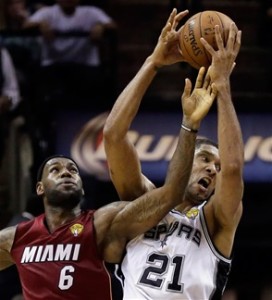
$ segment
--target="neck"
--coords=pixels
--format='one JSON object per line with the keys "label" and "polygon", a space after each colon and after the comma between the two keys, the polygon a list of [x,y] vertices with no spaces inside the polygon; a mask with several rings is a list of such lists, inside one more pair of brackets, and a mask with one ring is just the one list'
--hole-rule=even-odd
{"label": "neck", "polygon": [[175,209],[182,213],[185,213],[191,209],[194,205],[190,203],[182,202],[184,203],[182,203],[175,207]]}
{"label": "neck", "polygon": [[66,224],[72,221],[77,217],[80,215],[81,211],[80,207],[78,206],[77,206],[73,209],[69,209],[69,210],[57,207],[49,207],[45,208],[45,213],[47,226],[49,231],[52,232],[54,231],[61,226]]}
{"label": "neck", "polygon": [[73,15],[76,9],[76,7],[71,7],[65,8],[61,7],[62,11],[67,15]]}

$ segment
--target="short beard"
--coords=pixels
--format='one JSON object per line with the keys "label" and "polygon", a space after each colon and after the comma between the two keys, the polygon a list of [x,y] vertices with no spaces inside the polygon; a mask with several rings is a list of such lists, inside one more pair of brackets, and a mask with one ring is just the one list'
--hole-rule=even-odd
{"label": "short beard", "polygon": [[188,190],[187,188],[185,196],[186,195],[185,199],[190,201],[189,202],[195,206],[195,205],[199,205],[205,201],[205,199],[201,197],[199,197],[189,189]]}
{"label": "short beard", "polygon": [[83,199],[83,195],[81,190],[78,190],[71,192],[64,193],[57,190],[48,190],[46,194],[48,204],[54,207],[59,207],[68,209],[72,209],[76,207]]}

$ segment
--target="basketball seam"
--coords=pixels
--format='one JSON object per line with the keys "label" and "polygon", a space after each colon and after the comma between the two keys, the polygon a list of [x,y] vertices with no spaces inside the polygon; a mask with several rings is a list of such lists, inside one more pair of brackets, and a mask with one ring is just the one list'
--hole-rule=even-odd
{"label": "basketball seam", "polygon": [[[203,37],[202,32],[202,19],[201,21],[202,16],[202,12],[201,11],[199,18],[200,18],[199,23],[200,37]],[[211,63],[211,61],[209,57],[206,52],[206,48],[202,45],[203,51],[208,62]]]}
{"label": "basketball seam", "polygon": [[218,17],[220,21],[222,30],[223,39],[224,45],[226,44],[225,39],[226,38],[225,35],[225,31],[224,24],[221,19],[220,14],[219,15],[217,11],[215,11],[215,13]]}

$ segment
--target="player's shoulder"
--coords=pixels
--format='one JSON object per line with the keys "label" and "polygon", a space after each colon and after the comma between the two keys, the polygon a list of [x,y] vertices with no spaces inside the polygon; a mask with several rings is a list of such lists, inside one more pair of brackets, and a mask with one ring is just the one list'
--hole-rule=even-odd
{"label": "player's shoulder", "polygon": [[95,215],[98,215],[108,213],[113,213],[113,214],[118,212],[127,205],[128,205],[129,202],[127,201],[117,201],[109,203],[108,204],[103,206],[99,208],[95,211]]}
{"label": "player's shoulder", "polygon": [[99,208],[94,212],[94,222],[95,226],[100,226],[104,228],[107,227],[109,228],[111,225],[116,216],[121,212],[124,207],[130,203],[131,202],[120,201],[116,201],[118,202],[113,202]]}

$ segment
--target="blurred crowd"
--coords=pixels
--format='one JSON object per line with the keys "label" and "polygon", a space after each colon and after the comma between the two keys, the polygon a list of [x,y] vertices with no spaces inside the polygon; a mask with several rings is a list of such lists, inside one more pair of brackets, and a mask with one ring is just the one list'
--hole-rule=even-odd
{"label": "blurred crowd", "polygon": [[6,164],[7,152],[10,152],[9,143],[12,128],[17,126],[21,131],[26,132],[31,144],[32,163],[30,172],[34,185],[38,165],[44,158],[55,153],[54,127],[56,114],[60,109],[75,108],[94,108],[109,109],[115,98],[113,66],[113,58],[116,48],[116,38],[117,24],[107,12],[107,1],[69,0],[2,0],[0,4],[0,163],[0,215],[3,210],[6,217],[1,218],[0,228],[4,227],[9,216],[3,207],[8,194],[2,174],[7,175]]}
{"label": "blurred crowd", "polygon": [[[3,160],[6,149],[5,144],[8,138],[10,124],[17,116],[24,116],[24,127],[30,136],[34,155],[34,161],[40,162],[45,157],[54,153],[54,117],[60,108],[75,107],[92,107],[100,105],[104,108],[109,108],[114,100],[114,91],[111,56],[114,52],[114,46],[116,35],[116,23],[107,13],[104,9],[107,3],[99,0],[99,6],[95,1],[65,0],[48,1],[5,0],[1,2],[0,35],[1,54],[0,59],[0,86],[1,90],[0,103],[0,135],[0,160]],[[33,177],[37,173],[34,162],[33,167]],[[107,89],[103,88],[106,81]]]}
{"label": "blurred crowd", "polygon": [[[30,137],[33,160],[30,170],[34,186],[38,165],[44,158],[54,153],[55,139],[55,117],[60,108],[78,107],[103,110],[111,108],[116,96],[114,71],[115,67],[114,55],[116,48],[116,33],[118,29],[116,21],[107,12],[108,0],[1,0],[0,5],[0,230],[10,224],[14,224],[40,214],[44,209],[35,196],[29,195],[26,206],[22,213],[14,215],[9,209],[8,199],[9,195],[2,178],[5,171],[4,167],[7,150],[7,145],[12,124],[18,118],[23,118],[22,129]],[[10,269],[0,274],[0,300],[10,300],[21,292],[19,280],[15,271]],[[260,46],[271,46],[272,38],[267,40],[267,33],[272,33],[272,1],[262,0],[263,17],[260,26]],[[171,7],[177,7],[179,11],[188,8],[192,14],[203,9],[202,1],[186,1],[170,0]],[[234,291],[228,291],[224,299],[239,299]],[[267,290],[267,297],[262,299],[271,299],[271,290]]]}
{"label": "blurred crowd", "polygon": [[[107,1],[69,0],[2,0],[0,6],[0,136],[0,229],[12,224],[29,219],[43,212],[43,207],[36,197],[35,192],[36,175],[39,163],[46,157],[55,153],[54,127],[55,123],[55,117],[60,109],[65,109],[74,107],[96,109],[100,106],[100,109],[110,108],[115,98],[112,58],[116,41],[116,23],[107,12]],[[9,192],[6,186],[7,167],[11,134],[14,124],[19,124],[19,130],[26,133],[31,143],[31,158],[30,175],[33,193],[28,194],[26,205],[19,214],[15,214],[11,209],[9,201]],[[12,267],[0,273],[0,298],[3,300],[18,299],[13,297],[20,295],[21,289],[17,274]],[[106,81],[107,88],[103,87]]]}
{"label": "blurred crowd", "polygon": [[[0,4],[0,131],[0,164],[5,157],[6,145],[9,135],[10,124],[19,116],[23,118],[23,128],[30,138],[34,161],[31,171],[35,183],[35,176],[39,162],[49,155],[54,153],[55,116],[59,109],[75,107],[106,110],[110,108],[117,96],[115,86],[116,75],[114,71],[117,63],[115,57],[117,38],[117,23],[107,12],[109,1],[87,0],[2,0]],[[263,17],[260,26],[260,45],[266,46],[270,43],[262,36],[267,34],[272,23],[272,0],[262,0],[261,5]],[[189,1],[169,0],[170,7],[177,7],[179,11],[189,9],[191,15],[204,9],[203,1],[199,0]],[[1,171],[0,173],[0,188],[1,186]]]}

